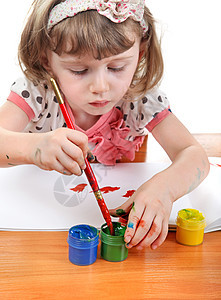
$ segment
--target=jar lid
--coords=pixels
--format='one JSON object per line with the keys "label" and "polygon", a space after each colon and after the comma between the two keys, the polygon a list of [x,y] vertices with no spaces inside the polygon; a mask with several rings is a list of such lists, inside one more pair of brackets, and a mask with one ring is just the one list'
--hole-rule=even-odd
{"label": "jar lid", "polygon": [[81,249],[88,249],[97,246],[99,242],[99,233],[97,229],[98,228],[93,227],[93,226],[85,224],[79,224],[81,225],[76,225],[70,228],[67,241],[70,246]]}
{"label": "jar lid", "polygon": [[205,215],[204,217],[203,213],[196,209],[192,209],[188,208],[189,209],[183,209],[178,212],[178,215],[176,221],[177,226],[179,226],[185,229],[192,230],[197,230],[205,228],[206,224],[205,219]]}
{"label": "jar lid", "polygon": [[120,246],[125,244],[124,239],[124,235],[126,228],[127,227],[122,226],[121,223],[117,222],[112,222],[114,227],[115,235],[110,235],[109,229],[106,223],[101,226],[101,231],[100,233],[101,241],[106,244],[116,246]]}

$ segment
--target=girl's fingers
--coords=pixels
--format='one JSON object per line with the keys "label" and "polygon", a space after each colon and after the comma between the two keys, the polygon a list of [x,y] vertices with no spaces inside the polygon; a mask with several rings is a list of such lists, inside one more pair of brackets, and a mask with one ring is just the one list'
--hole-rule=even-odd
{"label": "girl's fingers", "polygon": [[162,224],[162,229],[160,234],[155,241],[152,243],[151,247],[153,250],[160,246],[164,241],[166,239],[168,232],[168,222],[164,220]]}
{"label": "girl's fingers", "polygon": [[64,153],[60,154],[62,155],[58,155],[57,161],[58,160],[62,167],[62,171],[64,171],[66,170],[72,174],[74,174],[78,176],[82,175],[82,169],[78,162],[74,160],[66,154]]}
{"label": "girl's fingers", "polygon": [[87,157],[88,149],[88,137],[84,134],[82,132],[75,130],[74,132],[71,128],[69,132],[68,138],[72,144],[73,144],[80,148],[83,153],[83,158],[85,159]]}
{"label": "girl's fingers", "polygon": [[[57,157],[60,162],[71,172],[75,174],[76,174],[76,169],[75,163],[77,163],[79,166],[78,170],[82,169],[82,170],[86,168],[85,159],[83,155],[83,153],[81,149],[75,145],[71,143],[67,143],[61,146],[63,151],[58,154]],[[77,172],[78,174],[79,172],[79,171]]]}
{"label": "girl's fingers", "polygon": [[109,210],[109,213],[110,211],[111,216],[116,217],[127,216],[131,210],[133,206],[133,201],[132,197],[129,199],[124,203],[120,206],[116,208],[112,209]]}
{"label": "girl's fingers", "polygon": [[143,239],[139,244],[137,248],[139,250],[145,247],[147,247],[151,245],[161,234],[162,230],[162,219],[158,216],[156,216],[153,221],[151,225],[150,226],[149,230]]}
{"label": "girl's fingers", "polygon": [[[141,219],[145,209],[145,205],[141,202],[137,203],[139,202],[133,204],[131,211],[129,215],[127,226],[127,228],[125,232],[124,239],[127,244],[128,248],[132,247],[133,246],[139,241],[141,240],[140,236],[138,235],[137,237],[137,232],[135,236],[135,234],[136,230]],[[131,243],[130,245],[128,244]]]}

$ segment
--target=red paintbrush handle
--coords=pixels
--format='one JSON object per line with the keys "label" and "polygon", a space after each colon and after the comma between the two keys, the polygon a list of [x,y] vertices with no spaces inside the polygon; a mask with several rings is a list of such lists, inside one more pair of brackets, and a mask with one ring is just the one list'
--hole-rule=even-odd
{"label": "red paintbrush handle", "polygon": [[[89,163],[87,157],[85,160],[86,165],[86,169],[84,170],[88,180],[94,192],[98,191],[99,189],[99,187],[96,179],[92,169]],[[69,115],[66,107],[64,103],[63,104],[59,104],[66,123],[68,128],[73,129],[75,129],[72,121]]]}
{"label": "red paintbrush handle", "polygon": [[103,198],[102,194],[100,190],[99,190],[95,192],[94,193],[94,194],[96,198],[101,211],[104,218],[109,228],[111,235],[115,235],[114,228],[112,223],[110,214],[108,209]]}
{"label": "red paintbrush handle", "polygon": [[72,129],[76,129],[75,128],[71,119],[69,115],[66,107],[64,103],[60,104],[59,105],[61,110],[66,123],[68,128]]}
{"label": "red paintbrush handle", "polygon": [[[100,208],[104,218],[106,222],[109,227],[111,235],[114,235],[114,230],[109,211],[108,210],[99,188],[98,184],[92,169],[86,157],[85,162],[86,162],[86,166],[85,173],[91,186]],[[75,129],[72,121],[65,105],[63,99],[56,82],[53,78],[50,79],[53,88],[58,102],[64,118],[68,128],[73,129]]]}
{"label": "red paintbrush handle", "polygon": [[[84,171],[91,186],[96,198],[100,208],[103,216],[109,228],[111,235],[114,235],[114,230],[109,211],[106,205],[102,195],[99,189],[99,187],[97,181],[90,164],[87,158],[85,160],[86,165],[86,169]],[[72,121],[69,115],[66,107],[64,103],[59,103],[60,107],[61,110],[68,128],[73,129],[75,129]]]}

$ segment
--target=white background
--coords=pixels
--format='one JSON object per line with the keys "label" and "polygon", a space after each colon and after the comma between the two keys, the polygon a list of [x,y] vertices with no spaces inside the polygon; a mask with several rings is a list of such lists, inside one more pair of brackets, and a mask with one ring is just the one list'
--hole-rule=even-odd
{"label": "white background", "polygon": [[[221,122],[220,118],[221,114],[220,105],[221,99],[220,92],[221,78],[220,74],[221,68],[221,35],[220,0],[177,0],[146,0],[146,3],[157,20],[157,25],[158,31],[162,38],[162,42],[163,54],[165,62],[165,71],[164,78],[161,85],[161,89],[165,91],[170,101],[171,107],[174,113],[192,133],[201,132],[221,132]],[[3,103],[9,94],[10,86],[17,77],[21,75],[17,61],[17,48],[19,41],[21,31],[24,24],[24,20],[32,0],[13,0],[1,2],[1,8],[0,29],[1,37],[0,58],[1,74],[0,87],[1,91],[0,98],[0,103]]]}

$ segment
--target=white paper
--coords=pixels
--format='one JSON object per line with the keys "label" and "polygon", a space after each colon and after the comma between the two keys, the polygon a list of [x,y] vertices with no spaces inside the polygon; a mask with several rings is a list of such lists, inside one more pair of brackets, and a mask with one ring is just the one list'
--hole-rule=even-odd
{"label": "white paper", "polygon": [[[79,177],[75,176],[65,176],[53,171],[44,171],[34,166],[25,165],[11,168],[0,169],[0,230],[68,230],[71,226],[84,223],[92,225],[98,228],[105,222],[99,208],[97,202],[85,175]],[[116,187],[120,187],[119,190],[103,195],[108,208],[114,208],[120,205],[128,199],[122,196],[129,190],[135,190],[143,183],[156,173],[166,168],[170,164],[166,163],[122,163],[112,167],[106,167],[100,164],[93,164],[92,167],[98,181],[100,188],[107,186]],[[184,196],[174,203],[170,218],[170,224],[174,224],[179,209],[186,208],[194,208],[202,210],[206,216],[207,225],[209,225],[221,217],[221,168],[215,166],[211,166],[211,170],[209,175],[203,183],[195,190],[189,194]],[[87,184],[83,192],[73,192],[71,189],[82,183]],[[221,225],[219,221],[215,228]]]}

